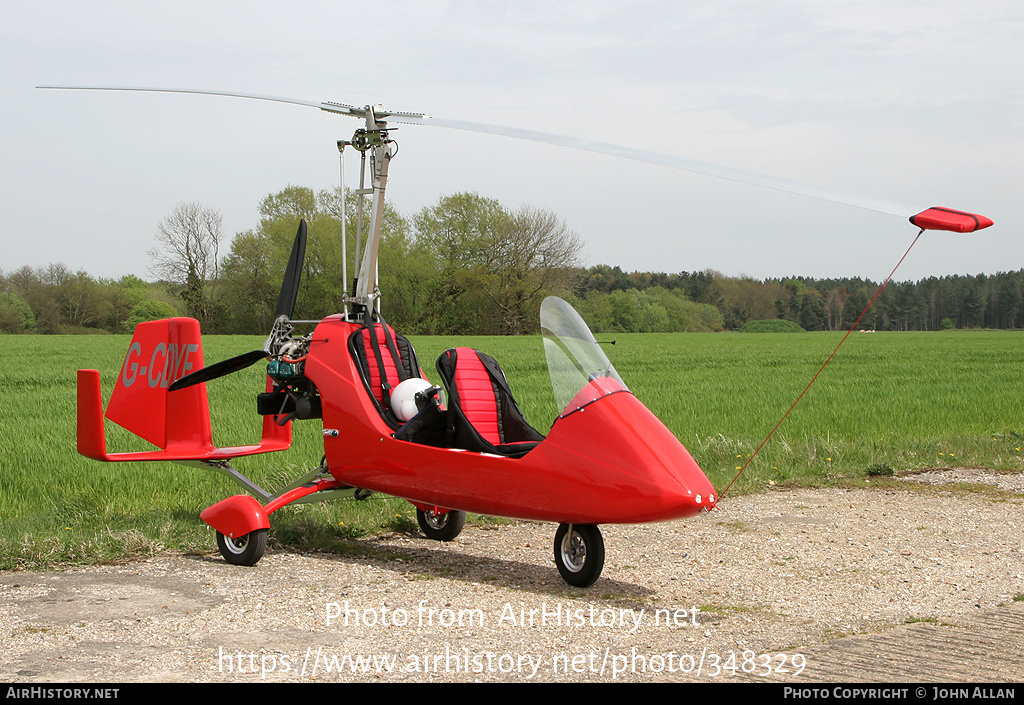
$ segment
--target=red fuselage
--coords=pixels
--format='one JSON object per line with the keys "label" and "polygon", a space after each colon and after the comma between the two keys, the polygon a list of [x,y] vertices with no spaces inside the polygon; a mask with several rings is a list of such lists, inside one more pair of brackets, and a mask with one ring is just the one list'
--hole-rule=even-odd
{"label": "red fuselage", "polygon": [[305,375],[315,384],[321,395],[327,464],[333,477],[342,483],[408,499],[417,503],[496,516],[580,524],[639,523],[688,517],[713,507],[717,495],[706,476],[681,443],[633,394],[624,389],[599,397],[580,409],[557,419],[547,437],[525,456],[515,459],[484,453],[428,446],[395,439],[371,400],[347,345],[349,337],[359,326],[332,315],[316,327],[305,364]]}

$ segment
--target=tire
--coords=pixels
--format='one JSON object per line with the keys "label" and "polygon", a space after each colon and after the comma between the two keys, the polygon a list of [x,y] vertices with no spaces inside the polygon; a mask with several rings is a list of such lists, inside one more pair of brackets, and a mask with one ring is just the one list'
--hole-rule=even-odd
{"label": "tire", "polygon": [[427,538],[439,541],[452,541],[460,534],[464,526],[466,517],[465,512],[457,510],[451,510],[443,514],[436,515],[417,509],[417,520],[420,527]]}
{"label": "tire", "polygon": [[218,531],[217,540],[219,551],[226,562],[236,565],[251,566],[256,564],[263,556],[266,546],[268,529],[260,529],[237,538],[230,538]]}
{"label": "tire", "polygon": [[603,569],[605,555],[604,542],[599,529],[596,525],[563,524],[556,531],[554,543],[554,556],[559,573],[566,582],[576,587],[585,588],[591,586],[599,577]]}

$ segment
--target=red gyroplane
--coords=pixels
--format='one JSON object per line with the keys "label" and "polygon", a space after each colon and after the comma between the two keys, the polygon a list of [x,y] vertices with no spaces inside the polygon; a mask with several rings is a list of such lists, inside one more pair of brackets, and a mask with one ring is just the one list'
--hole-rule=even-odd
{"label": "red gyroplane", "polygon": [[[231,476],[250,493],[232,496],[206,509],[200,517],[216,530],[219,550],[228,563],[254,565],[265,551],[270,514],[289,504],[382,493],[406,499],[415,506],[420,527],[428,538],[449,542],[462,531],[466,512],[558,523],[553,552],[560,575],[573,586],[587,587],[600,577],[605,557],[599,524],[655,522],[690,517],[716,506],[716,491],[684,446],[627,388],[578,314],[565,301],[549,296],[540,311],[543,342],[559,413],[547,435],[525,421],[498,362],[478,350],[457,347],[442,354],[435,367],[448,393],[426,381],[412,345],[380,316],[376,274],[387,174],[393,151],[387,121],[436,125],[530,139],[634,158],[860,206],[861,202],[813,188],[658,154],[553,135],[387,111],[381,106],[362,107],[234,94],[164,89],[112,89],[200,93],[277,100],[360,118],[366,124],[338,149],[352,147],[371,160],[372,198],[367,235],[354,290],[341,311],[318,321],[292,321],[307,235],[305,222],[300,223],[286,271],[270,334],[263,348],[205,367],[198,321],[176,317],[137,326],[104,416],[160,448],[119,454],[107,452],[99,372],[78,370],[78,451],[98,461],[172,461],[197,464]],[[218,448],[213,445],[205,382],[263,361],[267,364],[266,388],[257,398],[257,411],[263,416],[261,441],[256,445]],[[235,458],[290,448],[292,421],[322,419],[325,457],[319,467],[274,494],[265,491],[230,465]],[[920,228],[969,232],[993,224],[988,219],[961,211],[933,208],[909,217]],[[313,330],[300,336],[295,329],[305,325]]]}

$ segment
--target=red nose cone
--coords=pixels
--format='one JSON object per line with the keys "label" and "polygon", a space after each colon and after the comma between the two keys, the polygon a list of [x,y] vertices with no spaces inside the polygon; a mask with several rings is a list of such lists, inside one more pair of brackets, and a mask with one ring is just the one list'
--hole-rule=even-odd
{"label": "red nose cone", "polygon": [[[573,484],[568,489],[575,499],[572,520],[581,523],[639,523],[669,520],[693,516],[714,506],[718,494],[694,459],[665,425],[631,393],[624,390],[603,397],[557,420],[550,435],[532,454],[547,453],[548,466],[567,473]],[[549,483],[554,470],[548,470]]]}

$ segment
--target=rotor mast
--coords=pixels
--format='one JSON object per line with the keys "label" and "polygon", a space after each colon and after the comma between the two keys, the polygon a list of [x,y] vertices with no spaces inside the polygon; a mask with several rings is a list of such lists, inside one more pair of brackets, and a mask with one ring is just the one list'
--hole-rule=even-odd
{"label": "rotor mast", "polygon": [[357,276],[354,296],[346,296],[344,301],[364,310],[375,305],[381,295],[378,286],[378,260],[385,206],[385,196],[390,160],[395,154],[385,118],[391,114],[381,105],[361,107],[341,106],[346,114],[364,119],[366,126],[356,130],[351,141],[338,143],[341,150],[350,145],[362,154],[361,167],[365,175],[365,157],[369,152],[371,184],[369,189],[360,188],[357,192],[359,200],[359,222],[361,227],[362,220],[363,196],[371,195],[369,227],[362,253],[358,252],[362,238],[357,239]]}

